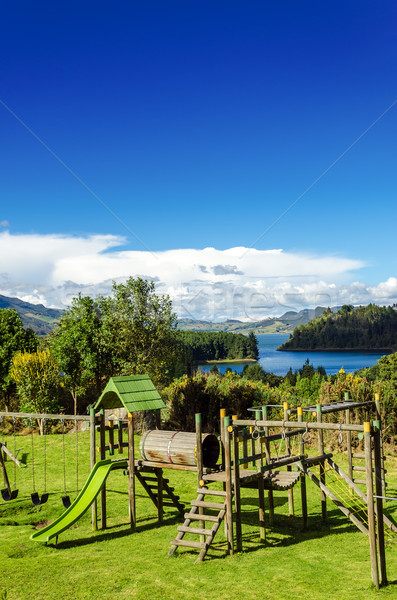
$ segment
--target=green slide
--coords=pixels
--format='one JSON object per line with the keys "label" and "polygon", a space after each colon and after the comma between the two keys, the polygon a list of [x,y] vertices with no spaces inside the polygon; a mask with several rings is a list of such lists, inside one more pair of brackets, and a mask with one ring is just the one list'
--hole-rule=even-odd
{"label": "green slide", "polygon": [[85,484],[76,498],[69,508],[60,515],[54,522],[29,536],[31,540],[45,543],[54,538],[74,524],[89,508],[102,488],[111,470],[120,469],[125,469],[127,466],[127,459],[116,460],[106,459],[96,463]]}

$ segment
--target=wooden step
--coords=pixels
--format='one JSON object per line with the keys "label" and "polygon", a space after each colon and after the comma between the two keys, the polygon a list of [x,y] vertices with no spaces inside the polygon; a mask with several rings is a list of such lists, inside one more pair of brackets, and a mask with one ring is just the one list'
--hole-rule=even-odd
{"label": "wooden step", "polygon": [[206,508],[215,509],[220,510],[224,508],[224,505],[220,503],[214,502],[210,502],[197,500],[193,500],[192,502],[191,500],[191,505],[194,506]]}
{"label": "wooden step", "polygon": [[203,549],[207,547],[206,543],[197,542],[188,540],[182,540],[175,539],[171,540],[171,545],[189,547]]}
{"label": "wooden step", "polygon": [[178,531],[186,533],[190,533],[200,535],[206,535],[204,536],[212,535],[212,530],[210,529],[199,528],[186,526],[178,526],[177,529]]}
{"label": "wooden step", "polygon": [[207,495],[217,496],[226,497],[226,492],[224,491],[216,490],[212,490],[205,488],[199,488],[198,490],[197,488],[197,493]]}
{"label": "wooden step", "polygon": [[[203,514],[201,515],[197,513],[185,513],[184,516],[185,519],[193,520],[208,521],[216,523],[217,522],[222,518],[221,514],[218,516]],[[221,511],[221,513],[223,512],[225,511]]]}
{"label": "wooden step", "polygon": [[163,501],[162,504],[163,507],[172,507],[177,508],[175,504],[175,502],[167,501]]}

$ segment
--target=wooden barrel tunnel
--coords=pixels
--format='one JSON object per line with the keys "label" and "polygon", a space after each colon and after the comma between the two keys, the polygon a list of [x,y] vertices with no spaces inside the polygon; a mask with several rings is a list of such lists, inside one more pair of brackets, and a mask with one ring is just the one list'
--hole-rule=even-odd
{"label": "wooden barrel tunnel", "polygon": [[[162,463],[196,466],[197,462],[196,434],[187,432],[175,431],[149,430],[141,436],[140,447],[140,452],[143,459],[152,462],[164,462]],[[216,436],[212,434],[202,434],[202,444],[203,466],[207,468],[215,467],[219,456],[219,442]]]}

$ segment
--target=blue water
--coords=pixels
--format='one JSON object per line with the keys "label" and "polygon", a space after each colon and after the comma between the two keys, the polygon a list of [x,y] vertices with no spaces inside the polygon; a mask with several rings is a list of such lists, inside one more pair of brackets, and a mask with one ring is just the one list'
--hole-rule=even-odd
{"label": "blue water", "polygon": [[[342,367],[346,373],[352,372],[364,367],[373,366],[382,355],[378,353],[348,352],[279,352],[275,349],[290,337],[288,334],[268,334],[266,335],[257,335],[259,354],[259,364],[268,372],[274,373],[278,375],[285,375],[291,367],[293,371],[302,367],[307,358],[314,367],[323,366],[328,374],[336,374]],[[240,374],[244,367],[244,363],[223,363],[217,366],[222,374],[228,367]],[[199,367],[204,371],[208,371],[212,366],[204,365]]]}

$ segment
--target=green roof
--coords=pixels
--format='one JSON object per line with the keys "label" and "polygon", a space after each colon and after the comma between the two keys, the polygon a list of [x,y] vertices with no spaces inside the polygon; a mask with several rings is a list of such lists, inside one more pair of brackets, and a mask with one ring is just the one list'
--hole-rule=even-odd
{"label": "green roof", "polygon": [[136,412],[164,408],[165,404],[148,375],[132,375],[128,376],[111,377],[105,389],[96,404],[94,409],[111,409],[124,407],[129,412]]}

